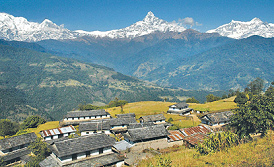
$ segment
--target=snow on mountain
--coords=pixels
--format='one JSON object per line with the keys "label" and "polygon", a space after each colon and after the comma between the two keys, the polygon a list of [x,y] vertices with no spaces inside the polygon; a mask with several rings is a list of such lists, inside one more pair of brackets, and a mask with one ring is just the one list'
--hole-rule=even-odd
{"label": "snow on mountain", "polygon": [[22,17],[15,17],[6,13],[0,13],[0,38],[7,40],[26,41],[32,42],[37,41],[48,39],[69,39],[76,38],[79,34],[64,28],[62,25],[60,26],[57,25],[51,21],[47,19],[45,19],[42,23],[30,22],[26,19]]}
{"label": "snow on mountain", "polygon": [[132,38],[145,35],[152,33],[156,31],[165,32],[169,31],[178,32],[182,32],[186,29],[178,24],[179,23],[165,21],[154,16],[154,14],[150,11],[142,21],[139,21],[128,27],[122,29],[107,31],[103,32],[99,31],[88,32],[80,30],[77,30],[76,32],[87,35],[89,35],[97,37],[101,37],[120,38]]}
{"label": "snow on mountain", "polygon": [[236,39],[240,39],[249,37],[255,35],[261,36],[267,38],[269,38],[274,37],[274,24],[261,21],[259,18],[255,18],[248,22],[235,21],[233,20],[229,23],[221,26],[215,29],[207,31],[207,33],[218,33],[223,36],[225,36]]}

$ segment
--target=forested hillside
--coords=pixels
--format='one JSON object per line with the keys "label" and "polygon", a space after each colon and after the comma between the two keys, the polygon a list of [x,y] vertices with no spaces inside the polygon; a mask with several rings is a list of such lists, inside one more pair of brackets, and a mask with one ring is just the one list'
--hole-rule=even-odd
{"label": "forested hillside", "polygon": [[108,103],[116,97],[130,102],[152,100],[162,100],[167,96],[167,100],[176,101],[180,99],[194,96],[201,101],[204,101],[205,97],[209,92],[203,91],[189,91],[165,89],[147,82],[115,72],[113,69],[98,65],[85,63],[70,59],[63,58],[44,53],[31,50],[4,45],[0,45],[0,92],[1,104],[0,113],[1,117],[18,120],[22,120],[29,115],[38,114],[43,116],[50,120],[58,120],[67,112],[78,107],[79,103],[89,103],[97,105],[103,105]]}

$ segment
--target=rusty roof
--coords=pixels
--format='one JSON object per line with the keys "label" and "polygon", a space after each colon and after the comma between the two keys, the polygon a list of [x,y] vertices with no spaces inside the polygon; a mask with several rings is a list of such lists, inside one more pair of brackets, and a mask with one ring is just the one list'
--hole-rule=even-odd
{"label": "rusty roof", "polygon": [[184,140],[183,139],[185,136],[178,130],[170,130],[168,131],[169,133],[168,137],[171,142],[176,141]]}
{"label": "rusty roof", "polygon": [[183,140],[187,142],[192,145],[196,145],[200,142],[203,142],[204,138],[208,137],[207,136],[206,134],[201,133],[197,133],[195,134],[194,134],[190,136],[186,136]]}
{"label": "rusty roof", "polygon": [[60,134],[69,133],[76,132],[76,129],[71,125],[69,126],[58,128],[52,129],[40,131],[40,133],[42,137],[46,137]]}
{"label": "rusty roof", "polygon": [[187,128],[180,129],[180,130],[184,135],[185,136],[190,136],[198,133],[207,134],[213,131],[207,126],[205,125],[199,125],[199,126]]}

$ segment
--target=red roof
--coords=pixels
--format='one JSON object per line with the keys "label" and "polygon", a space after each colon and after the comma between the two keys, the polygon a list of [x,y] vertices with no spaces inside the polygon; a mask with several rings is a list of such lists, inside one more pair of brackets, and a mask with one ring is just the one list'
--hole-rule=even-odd
{"label": "red roof", "polygon": [[209,128],[210,127],[204,125],[200,125],[200,126],[193,127],[180,129],[181,132],[186,136],[190,136],[198,133],[207,134],[213,131]]}
{"label": "red roof", "polygon": [[206,134],[200,133],[199,133],[189,136],[186,137],[182,140],[186,141],[192,145],[197,145],[198,143],[203,141],[205,137],[206,138],[207,137]]}
{"label": "red roof", "polygon": [[168,137],[170,140],[171,141],[178,141],[183,140],[184,136],[179,130],[171,130],[167,131],[171,134],[168,135]]}

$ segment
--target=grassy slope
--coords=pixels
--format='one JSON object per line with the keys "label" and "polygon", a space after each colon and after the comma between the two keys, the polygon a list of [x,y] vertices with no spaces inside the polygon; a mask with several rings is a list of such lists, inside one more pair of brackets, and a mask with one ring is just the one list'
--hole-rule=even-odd
{"label": "grassy slope", "polygon": [[[218,152],[211,155],[201,156],[197,153],[195,149],[189,149],[182,146],[178,151],[165,154],[162,156],[169,157],[172,161],[172,166],[274,166],[274,132],[270,131],[268,135],[255,141],[247,143],[231,148],[226,151]],[[146,166],[150,163],[156,164],[156,157],[154,157],[149,159],[141,161],[138,166],[141,167]]]}
{"label": "grassy slope", "polygon": [[211,102],[203,104],[190,103],[189,107],[195,109],[195,110],[204,111],[214,112],[215,111],[225,111],[237,108],[237,104],[235,102],[234,104],[234,99],[237,97],[235,96],[231,97],[226,99],[224,99],[217,101]]}

